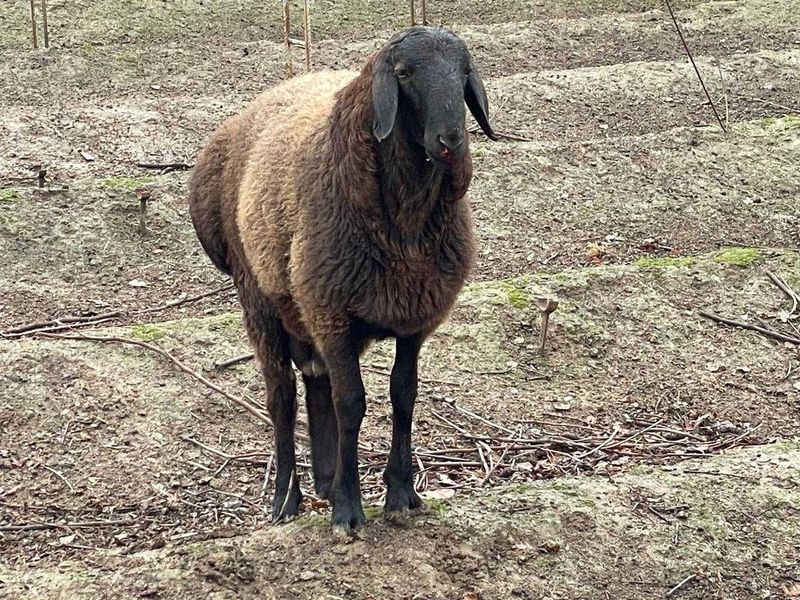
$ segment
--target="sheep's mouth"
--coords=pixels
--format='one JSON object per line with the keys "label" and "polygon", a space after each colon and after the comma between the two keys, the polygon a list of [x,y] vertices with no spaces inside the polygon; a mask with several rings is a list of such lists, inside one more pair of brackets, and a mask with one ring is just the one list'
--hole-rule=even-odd
{"label": "sheep's mouth", "polygon": [[435,166],[447,171],[449,171],[453,166],[457,158],[453,153],[446,149],[443,149],[435,153],[431,152],[426,149],[426,160]]}

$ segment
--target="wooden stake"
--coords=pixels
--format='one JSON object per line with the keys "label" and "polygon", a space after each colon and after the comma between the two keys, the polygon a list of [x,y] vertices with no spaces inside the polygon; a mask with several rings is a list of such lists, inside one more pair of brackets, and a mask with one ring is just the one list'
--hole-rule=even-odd
{"label": "wooden stake", "polygon": [[49,31],[48,27],[47,6],[47,0],[41,0],[42,10],[43,25],[43,29],[44,47],[49,49]]}
{"label": "wooden stake", "polygon": [[285,42],[287,53],[286,73],[288,78],[293,77],[293,66],[291,46],[290,31],[291,27],[289,1],[287,0],[283,0],[284,14],[284,24]]}
{"label": "wooden stake", "polygon": [[411,26],[414,26],[416,21],[415,14],[415,5],[414,0],[410,0],[411,18],[411,23],[410,21]]}
{"label": "wooden stake", "polygon": [[311,42],[310,19],[310,11],[309,0],[304,0],[304,40],[305,50],[306,72],[311,72]]}
{"label": "wooden stake", "polygon": [[31,17],[32,35],[33,45],[34,49],[38,49],[37,29],[36,25],[35,4],[35,0],[30,0],[30,9]]}
{"label": "wooden stake", "polygon": [[421,0],[422,19],[422,23],[425,27],[426,26],[428,25],[427,14],[427,0]]}

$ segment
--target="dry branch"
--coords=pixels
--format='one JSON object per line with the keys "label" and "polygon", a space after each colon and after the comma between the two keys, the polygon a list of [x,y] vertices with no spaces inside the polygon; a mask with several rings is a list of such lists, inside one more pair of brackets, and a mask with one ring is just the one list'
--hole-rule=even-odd
{"label": "dry branch", "polygon": [[32,523],[20,525],[12,525],[0,526],[0,532],[12,532],[31,531],[53,529],[95,528],[106,527],[127,527],[136,525],[137,521],[127,520],[110,520],[108,521],[67,522],[65,523]]}
{"label": "dry branch", "polygon": [[232,283],[218,288],[192,296],[173,300],[159,306],[132,311],[121,309],[95,315],[76,317],[63,317],[47,321],[36,322],[19,326],[2,332],[0,336],[8,338],[14,338],[22,336],[100,324],[112,320],[120,318],[128,314],[146,314],[163,311],[184,304],[192,302],[233,289]]}
{"label": "dry branch", "polygon": [[[228,392],[185,364],[168,352],[159,346],[138,340],[115,336],[92,336],[81,334],[72,335],[40,333],[35,335],[51,339],[62,339],[78,341],[91,341],[103,343],[114,343],[138,346],[149,350],[167,359],[182,371],[202,383],[207,387],[215,391],[253,415],[261,422],[272,427],[271,418],[244,398],[239,398]],[[307,435],[298,432],[297,437],[303,440],[307,440]]]}
{"label": "dry branch", "polygon": [[800,338],[787,335],[768,329],[762,327],[741,322],[721,317],[717,315],[703,311],[698,311],[699,315],[708,319],[730,326],[758,332],[765,336],[781,341],[800,345]]}

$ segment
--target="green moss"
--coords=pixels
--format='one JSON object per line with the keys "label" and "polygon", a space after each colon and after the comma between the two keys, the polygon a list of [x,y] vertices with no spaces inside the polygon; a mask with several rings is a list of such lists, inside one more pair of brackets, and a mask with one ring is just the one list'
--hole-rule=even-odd
{"label": "green moss", "polygon": [[14,188],[2,188],[0,191],[0,203],[5,202],[12,202],[20,199],[19,192]]}
{"label": "green moss", "polygon": [[109,177],[103,180],[102,181],[102,185],[107,188],[112,189],[126,191],[132,191],[138,188],[156,183],[155,178],[147,176],[142,176],[140,177]]}
{"label": "green moss", "polygon": [[733,265],[741,267],[749,267],[760,258],[760,253],[758,249],[745,247],[733,247],[724,249],[714,256],[713,260],[718,263]]}
{"label": "green moss", "polygon": [[131,335],[136,339],[147,342],[152,342],[161,339],[167,335],[167,332],[163,329],[157,326],[145,324],[138,325],[131,328]]}
{"label": "green moss", "polygon": [[800,116],[796,115],[786,115],[780,118],[766,117],[760,120],[759,123],[763,128],[781,127],[785,129],[800,129]]}
{"label": "green moss", "polygon": [[518,309],[524,309],[530,307],[532,303],[532,298],[525,285],[531,280],[527,277],[518,277],[486,282],[474,283],[468,286],[465,291],[468,294],[483,297],[491,304],[508,304]]}
{"label": "green moss", "polygon": [[635,266],[642,268],[658,268],[681,267],[686,267],[694,265],[698,262],[697,258],[689,256],[682,256],[678,257],[643,257],[634,262]]}

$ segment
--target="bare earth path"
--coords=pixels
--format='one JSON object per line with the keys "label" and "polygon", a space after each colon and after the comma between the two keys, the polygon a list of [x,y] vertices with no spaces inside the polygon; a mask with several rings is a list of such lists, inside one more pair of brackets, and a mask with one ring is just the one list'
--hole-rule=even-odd
{"label": "bare earth path", "polygon": [[[0,336],[0,598],[294,598],[751,599],[800,598],[800,349],[748,331],[723,327],[699,316],[700,309],[800,337],[800,320],[770,272],[800,293],[800,5],[797,0],[684,1],[676,9],[714,98],[730,120],[727,136],[716,125],[661,2],[621,0],[551,2],[428,0],[431,18],[455,28],[468,40],[488,86],[495,126],[529,141],[473,141],[476,173],[471,195],[481,242],[479,265],[452,318],[426,346],[414,436],[429,512],[400,526],[382,520],[380,472],[390,430],[386,369],[391,363],[392,344],[378,345],[365,359],[370,405],[363,438],[363,479],[370,519],[361,539],[348,543],[330,536],[327,505],[308,497],[297,523],[271,527],[264,511],[270,496],[270,432],[248,413],[142,346],[28,336]],[[185,208],[187,171],[162,174],[135,166],[137,162],[190,163],[214,126],[284,74],[278,3],[50,0],[51,51],[30,50],[27,2],[14,0],[0,6],[0,332],[31,322],[120,310],[119,316],[81,332],[93,336],[116,336],[158,345],[232,394],[260,401],[261,383],[249,362],[218,372],[214,363],[248,352],[235,298],[229,291],[157,311],[134,313],[225,285],[199,249]],[[319,1],[315,16],[315,68],[355,67],[407,18],[404,3]],[[535,298],[557,298],[545,356],[537,352],[539,321]],[[141,236],[137,190],[150,190],[146,236]],[[39,169],[46,169],[45,188],[36,187]]]}

